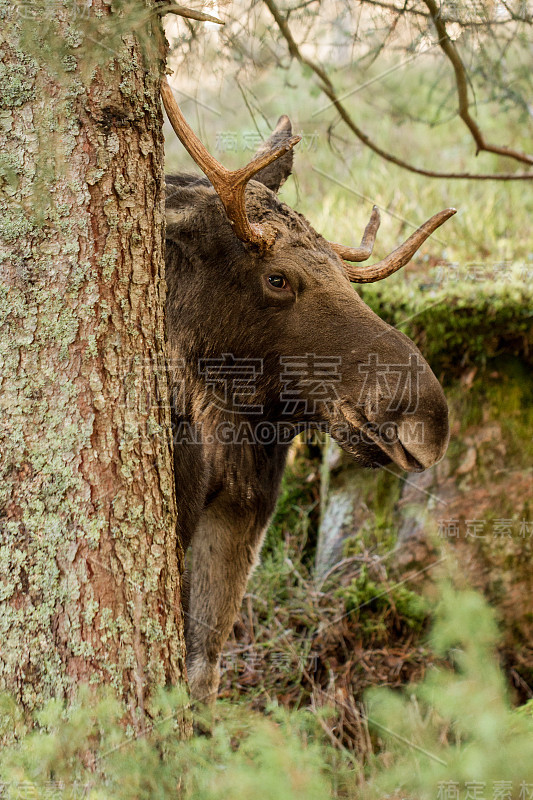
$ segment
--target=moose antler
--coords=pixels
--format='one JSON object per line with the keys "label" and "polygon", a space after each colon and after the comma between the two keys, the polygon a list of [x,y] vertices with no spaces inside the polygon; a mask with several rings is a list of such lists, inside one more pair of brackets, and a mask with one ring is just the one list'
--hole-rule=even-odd
{"label": "moose antler", "polygon": [[186,149],[199,167],[209,179],[223,204],[229,220],[237,237],[243,242],[255,244],[262,250],[268,249],[274,242],[274,235],[258,224],[251,223],[246,214],[245,201],[245,189],[247,184],[255,174],[273,162],[295,146],[301,140],[300,135],[288,138],[281,145],[258,156],[245,166],[233,171],[228,170],[210,154],[183,117],[166,77],[161,81],[161,94],[167,115],[175,132]]}
{"label": "moose antler", "polygon": [[[278,147],[274,146],[258,154],[248,165],[233,171],[228,170],[210,154],[183,117],[166,77],[161,81],[161,94],[167,115],[177,136],[196,163],[209,179],[222,202],[229,220],[237,237],[244,242],[254,244],[264,251],[273,245],[274,239],[273,233],[248,219],[245,206],[245,191],[247,183],[259,172],[291,150],[300,140],[301,136],[288,136]],[[405,266],[425,240],[450,217],[456,213],[456,209],[448,208],[430,218],[401,245],[379,263],[359,268],[345,266],[349,277],[352,282],[365,283],[379,281]],[[332,249],[344,260],[354,262],[364,261],[371,255],[380,221],[380,213],[375,205],[370,220],[365,229],[360,247],[354,248],[330,242]],[[284,133],[283,123],[278,132]]]}
{"label": "moose antler", "polygon": [[359,247],[357,248],[344,246],[340,244],[329,242],[333,250],[342,258],[349,261],[356,262],[364,261],[369,258],[372,253],[377,231],[380,225],[380,216],[379,209],[374,204],[370,219],[366,227]]}
{"label": "moose antler", "polygon": [[[384,279],[406,265],[425,240],[448,219],[456,213],[456,208],[448,208],[434,215],[421,226],[402,244],[377,264],[357,268],[345,265],[349,277],[352,282],[363,283],[370,283]],[[370,220],[364,232],[360,247],[352,248],[330,242],[332,249],[342,258],[348,261],[357,262],[365,260],[371,255],[376,235],[380,222],[379,210],[374,206]]]}

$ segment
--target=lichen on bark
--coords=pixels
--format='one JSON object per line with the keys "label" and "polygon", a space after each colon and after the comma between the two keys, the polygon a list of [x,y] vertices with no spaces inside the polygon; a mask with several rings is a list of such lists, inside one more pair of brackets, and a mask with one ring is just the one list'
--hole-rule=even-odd
{"label": "lichen on bark", "polygon": [[[51,696],[70,698],[79,682],[110,683],[121,693],[136,724],[153,687],[183,680],[183,632],[180,606],[180,556],[175,536],[175,506],[165,371],[152,368],[165,359],[163,253],[163,151],[158,87],[162,66],[162,39],[143,2],[129,4],[145,14],[147,30],[142,48],[138,36],[118,34],[105,60],[87,70],[85,24],[117,21],[122,32],[128,15],[97,1],[79,21],[66,3],[54,32],[62,31],[66,80],[50,67],[42,42],[31,53],[23,52],[28,23],[7,0],[0,0],[2,113],[0,121],[0,437],[0,688],[15,695],[30,709]],[[146,42],[152,41],[152,59],[147,61]]]}

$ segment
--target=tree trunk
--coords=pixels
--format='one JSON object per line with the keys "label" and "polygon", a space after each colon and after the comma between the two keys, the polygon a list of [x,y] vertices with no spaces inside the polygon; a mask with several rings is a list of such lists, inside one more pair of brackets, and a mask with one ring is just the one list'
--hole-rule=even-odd
{"label": "tree trunk", "polygon": [[[0,0],[2,24],[0,114],[0,271],[0,689],[13,693],[29,709],[52,696],[70,698],[79,683],[111,684],[122,694],[137,728],[141,727],[145,701],[154,687],[184,680],[184,644],[180,594],[180,553],[175,533],[176,518],[165,363],[163,142],[159,90],[164,55],[158,21],[148,28],[146,9],[141,3],[146,39],[142,48],[138,33],[124,35],[126,18],[98,1],[80,15],[79,5],[44,4],[33,21],[17,15],[15,4]],[[146,41],[157,51],[147,56]],[[108,39],[97,27],[105,22]]]}

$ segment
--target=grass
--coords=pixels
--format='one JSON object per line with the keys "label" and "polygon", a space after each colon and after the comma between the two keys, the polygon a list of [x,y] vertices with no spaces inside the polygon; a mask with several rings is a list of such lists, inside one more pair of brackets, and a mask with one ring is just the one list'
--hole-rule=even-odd
{"label": "grass", "polygon": [[[377,668],[385,682],[398,685],[409,676],[420,674],[422,662],[428,658],[420,639],[429,617],[430,605],[406,585],[396,585],[397,578],[388,560],[395,543],[393,507],[399,491],[399,481],[388,473],[358,471],[365,486],[365,502],[376,511],[376,516],[345,545],[346,565],[332,571],[326,579],[317,584],[314,568],[315,547],[301,541],[302,521],[308,514],[313,535],[309,538],[316,541],[316,495],[318,488],[316,459],[301,441],[296,446],[296,456],[286,472],[279,504],[259,566],[250,581],[241,616],[223,657],[221,696],[263,710],[274,700],[289,708],[309,708],[327,693],[329,683],[337,681],[351,688],[350,728],[358,714],[357,705],[365,688],[373,684]],[[355,751],[358,745],[351,732],[340,735],[347,748]],[[396,652],[394,670],[387,666],[387,649],[391,645]],[[301,483],[302,472],[316,476],[312,482]],[[309,533],[309,522],[303,529],[304,536]]]}

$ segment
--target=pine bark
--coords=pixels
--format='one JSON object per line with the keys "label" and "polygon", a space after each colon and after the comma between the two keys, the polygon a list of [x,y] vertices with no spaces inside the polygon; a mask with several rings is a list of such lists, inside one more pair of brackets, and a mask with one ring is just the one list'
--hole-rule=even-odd
{"label": "pine bark", "polygon": [[[176,516],[165,364],[163,139],[159,91],[164,56],[162,39],[152,21],[149,33],[157,56],[148,61],[135,34],[119,35],[98,64],[83,61],[90,44],[82,29],[116,13],[105,3],[93,3],[83,20],[68,18],[78,6],[65,4],[60,22],[37,18],[35,51],[27,53],[27,20],[20,17],[12,3],[0,0],[3,32],[0,45],[0,206],[0,689],[13,694],[29,709],[52,696],[71,699],[81,683],[113,685],[124,699],[136,727],[142,726],[144,706],[155,687],[184,680],[184,643],[180,595],[181,555],[176,537]],[[52,70],[45,45],[50,26],[63,34],[62,73]]]}

